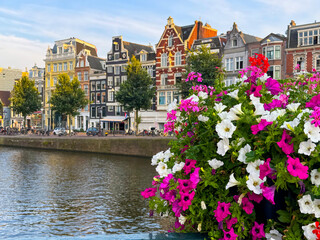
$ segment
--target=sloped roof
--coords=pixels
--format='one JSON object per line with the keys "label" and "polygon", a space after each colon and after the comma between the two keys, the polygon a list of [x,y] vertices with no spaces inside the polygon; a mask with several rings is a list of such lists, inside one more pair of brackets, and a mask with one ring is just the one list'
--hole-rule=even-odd
{"label": "sloped roof", "polygon": [[106,61],[106,59],[101,58],[89,55],[88,57],[87,55],[88,63],[89,61],[90,68],[98,70],[104,70],[102,63]]}
{"label": "sloped roof", "polygon": [[216,48],[223,47],[225,45],[226,39],[226,38],[219,36],[215,36],[215,37],[199,39],[195,40],[193,44],[194,45],[208,44],[209,43],[214,45],[210,47],[212,48]]}
{"label": "sloped roof", "polygon": [[182,39],[184,41],[188,39],[193,28],[194,28],[194,24],[191,25],[181,26],[174,25],[174,29],[175,28]]}
{"label": "sloped roof", "polygon": [[255,42],[259,42],[263,39],[262,38],[247,34],[243,33],[242,32],[242,36],[246,44]]}
{"label": "sloped roof", "polygon": [[154,50],[152,46],[143,45],[130,42],[123,41],[124,48],[128,50],[128,56],[131,57],[132,55],[136,55],[138,53],[142,50],[144,50],[149,53],[152,52],[154,52]]}

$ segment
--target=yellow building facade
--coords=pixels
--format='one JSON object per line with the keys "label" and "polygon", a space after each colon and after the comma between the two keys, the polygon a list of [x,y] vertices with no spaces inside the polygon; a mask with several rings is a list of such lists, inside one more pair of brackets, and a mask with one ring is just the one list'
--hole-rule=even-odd
{"label": "yellow building facade", "polygon": [[[77,60],[77,55],[81,50],[86,49],[91,52],[92,56],[97,56],[97,51],[95,45],[86,42],[76,38],[70,38],[62,40],[55,41],[53,48],[48,47],[45,60],[45,64],[44,103],[43,109],[45,118],[45,128],[49,129],[53,129],[57,126],[63,126],[68,125],[67,119],[52,111],[50,104],[47,102],[49,101],[57,83],[59,75],[65,73],[69,75],[72,80],[75,74],[75,68]],[[74,119],[72,119],[72,124],[74,123]]]}

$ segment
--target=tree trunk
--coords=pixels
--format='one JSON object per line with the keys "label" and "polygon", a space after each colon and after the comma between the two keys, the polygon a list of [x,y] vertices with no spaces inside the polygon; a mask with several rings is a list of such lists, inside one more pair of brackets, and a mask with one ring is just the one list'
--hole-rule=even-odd
{"label": "tree trunk", "polygon": [[135,122],[136,134],[137,136],[139,132],[138,131],[139,124],[138,115],[138,111],[139,110],[135,109]]}
{"label": "tree trunk", "polygon": [[69,119],[69,136],[71,136],[71,115],[70,114],[68,115]]}

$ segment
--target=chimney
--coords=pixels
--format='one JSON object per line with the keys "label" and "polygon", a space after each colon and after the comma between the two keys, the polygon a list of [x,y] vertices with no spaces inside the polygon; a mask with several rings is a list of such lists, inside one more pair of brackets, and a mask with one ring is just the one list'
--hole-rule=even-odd
{"label": "chimney", "polygon": [[200,21],[195,22],[198,24],[197,39],[202,39],[203,37],[203,31],[202,26],[203,28],[203,23]]}
{"label": "chimney", "polygon": [[291,26],[296,26],[296,24],[294,20],[291,20],[290,25]]}

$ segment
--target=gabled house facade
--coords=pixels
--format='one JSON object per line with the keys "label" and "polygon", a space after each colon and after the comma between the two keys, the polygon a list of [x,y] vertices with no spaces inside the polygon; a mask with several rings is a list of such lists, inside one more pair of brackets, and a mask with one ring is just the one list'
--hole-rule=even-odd
{"label": "gabled house facade", "polygon": [[257,47],[262,39],[258,37],[243,33],[243,32],[239,31],[238,26],[234,22],[232,30],[227,32],[227,41],[224,50],[223,64],[227,72],[226,75],[226,81],[225,79],[226,86],[233,84],[237,81],[238,77],[238,71],[248,66],[248,58],[249,54],[248,48],[248,44],[253,43],[257,43]]}
{"label": "gabled house facade", "polygon": [[[157,111],[166,111],[168,105],[176,98],[179,102],[179,90],[176,85],[177,83],[181,81],[185,73],[186,58],[187,50],[190,50],[195,40],[217,36],[217,30],[212,28],[207,24],[203,25],[202,21],[195,21],[194,25],[180,26],[175,25],[172,17],[168,17],[167,23],[160,39],[156,46],[156,77],[157,99]],[[158,119],[159,128],[162,130],[167,116],[164,113],[162,118]]]}
{"label": "gabled house facade", "polygon": [[227,40],[225,35],[221,35],[219,36],[208,38],[206,38],[195,40],[192,46],[192,48],[193,50],[198,49],[203,45],[204,45],[208,48],[209,48],[211,53],[215,53],[218,54],[219,57],[222,57],[224,52],[224,48]]}
{"label": "gabled house facade", "polygon": [[[290,24],[288,25],[287,34],[286,63],[286,67],[287,77],[293,77],[295,73],[301,71],[312,72],[313,68],[320,72],[320,23],[318,22],[300,25],[296,25],[296,23],[292,20]],[[296,68],[299,63],[300,68]]]}

